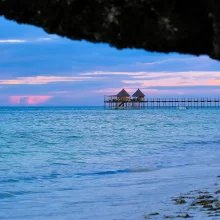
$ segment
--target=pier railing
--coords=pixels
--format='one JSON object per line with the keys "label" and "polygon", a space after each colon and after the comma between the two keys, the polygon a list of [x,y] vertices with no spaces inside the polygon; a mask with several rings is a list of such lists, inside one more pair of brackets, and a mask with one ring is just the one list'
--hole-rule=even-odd
{"label": "pier railing", "polygon": [[220,98],[155,98],[135,99],[130,98],[127,100],[123,100],[123,102],[115,96],[116,97],[109,97],[105,96],[104,104],[105,108],[110,109],[130,109],[135,108],[133,109],[142,108],[179,108],[183,109],[194,108],[220,108]]}
{"label": "pier railing", "polygon": [[214,107],[220,107],[220,99],[218,98],[147,98],[146,100],[145,98],[146,107],[180,107],[195,108]]}

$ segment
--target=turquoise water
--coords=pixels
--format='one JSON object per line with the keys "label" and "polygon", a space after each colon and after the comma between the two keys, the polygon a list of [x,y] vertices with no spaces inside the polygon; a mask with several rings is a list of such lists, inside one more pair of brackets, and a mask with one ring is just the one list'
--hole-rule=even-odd
{"label": "turquoise water", "polygon": [[170,109],[117,111],[108,110],[98,107],[89,108],[63,107],[7,108],[0,108],[0,219],[121,219],[139,219],[146,212],[163,206],[163,200],[176,192],[193,187],[218,174],[220,150],[220,110],[215,109],[175,110]]}

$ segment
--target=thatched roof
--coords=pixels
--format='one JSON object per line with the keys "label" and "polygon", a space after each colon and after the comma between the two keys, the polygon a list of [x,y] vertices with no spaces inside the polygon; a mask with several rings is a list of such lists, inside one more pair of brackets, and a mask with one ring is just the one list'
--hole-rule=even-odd
{"label": "thatched roof", "polygon": [[119,97],[130,97],[130,96],[125,89],[123,89],[116,95]]}
{"label": "thatched roof", "polygon": [[131,96],[136,97],[145,97],[144,93],[139,89]]}

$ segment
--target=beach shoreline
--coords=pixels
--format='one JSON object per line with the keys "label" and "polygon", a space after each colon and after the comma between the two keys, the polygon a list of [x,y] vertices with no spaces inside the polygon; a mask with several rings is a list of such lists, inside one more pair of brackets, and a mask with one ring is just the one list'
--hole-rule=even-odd
{"label": "beach shoreline", "polygon": [[194,190],[193,189],[186,192],[180,192],[180,193],[170,197],[167,201],[168,208],[159,208],[153,212],[144,214],[142,219],[153,219],[157,220],[162,219],[192,219],[196,220],[205,219],[210,219],[215,220],[220,219],[220,175],[218,175],[215,180],[211,180],[212,182],[207,185],[202,187],[196,186]]}

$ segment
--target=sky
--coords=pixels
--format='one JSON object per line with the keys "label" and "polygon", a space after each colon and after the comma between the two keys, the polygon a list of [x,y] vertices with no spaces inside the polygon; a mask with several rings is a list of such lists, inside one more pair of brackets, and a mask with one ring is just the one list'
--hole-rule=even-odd
{"label": "sky", "polygon": [[55,35],[49,35],[42,29],[34,26],[26,25],[20,25],[15,22],[7,20],[3,17],[0,18],[0,106],[99,106],[103,105],[104,95],[112,95],[116,94],[124,87],[131,95],[139,88],[144,92],[147,97],[171,97],[175,98],[182,97],[220,97],[220,62],[211,59],[207,56],[203,55],[198,57],[190,55],[181,55],[177,53],[168,53],[170,54],[148,52],[144,50],[130,49],[119,50],[106,44],[96,44],[85,41],[75,41]]}

